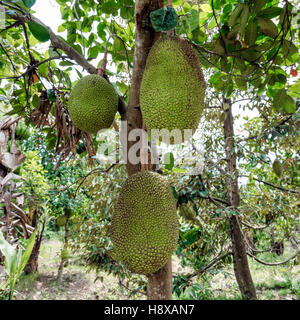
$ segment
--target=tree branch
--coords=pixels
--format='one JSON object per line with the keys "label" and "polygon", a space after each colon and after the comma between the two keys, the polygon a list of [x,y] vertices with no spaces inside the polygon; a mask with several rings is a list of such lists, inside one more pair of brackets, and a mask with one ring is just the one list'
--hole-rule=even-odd
{"label": "tree branch", "polygon": [[230,252],[227,252],[222,255],[219,254],[214,258],[206,265],[197,271],[187,276],[187,281],[188,281],[192,278],[196,276],[198,276],[202,274],[207,270],[217,263],[218,262],[228,256],[232,254],[231,250]]}
{"label": "tree branch", "polygon": [[269,266],[276,266],[284,264],[293,259],[296,257],[297,257],[298,253],[300,252],[299,248],[298,248],[294,255],[293,255],[287,259],[283,261],[279,262],[277,262],[269,263],[261,260],[257,258],[249,252],[247,252],[248,255],[258,262],[264,265]]}
{"label": "tree branch", "polygon": [[75,192],[75,198],[78,191],[83,184],[89,176],[97,172],[107,173],[115,166],[120,162],[118,161],[114,163],[106,169],[100,168],[96,168],[91,171],[85,176],[82,178],[78,179],[78,181],[81,179],[83,179],[79,185],[78,186]]}
{"label": "tree branch", "polygon": [[[289,192],[297,194],[299,194],[300,192],[294,191],[296,190],[288,189],[284,188],[273,184],[256,178],[253,178],[253,180],[260,182],[272,187],[280,190],[285,192]],[[249,178],[249,176],[247,175],[240,175],[240,177],[245,177]]]}

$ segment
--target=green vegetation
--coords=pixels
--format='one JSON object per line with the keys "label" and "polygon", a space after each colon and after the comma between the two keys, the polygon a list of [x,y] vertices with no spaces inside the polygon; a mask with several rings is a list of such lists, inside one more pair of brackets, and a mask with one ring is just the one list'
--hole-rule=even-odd
{"label": "green vegetation", "polygon": [[[3,235],[0,230],[0,251],[5,258],[5,271],[8,277],[7,278],[6,283],[2,284],[0,282],[0,300],[5,300],[7,299],[12,300],[14,296],[14,290],[16,283],[18,280],[30,257],[33,247],[35,243],[36,232],[33,232],[30,238],[26,241],[24,241],[24,250],[20,249],[17,249],[5,240]],[[8,287],[7,293],[5,292]]]}
{"label": "green vegetation", "polygon": [[[98,299],[103,300],[134,299],[145,299],[144,291],[131,286],[125,288],[113,274],[109,275],[105,271],[101,271],[97,276],[94,270],[87,273],[86,268],[84,264],[78,255],[78,251],[70,254],[70,262],[64,273],[62,282],[57,282],[55,272],[60,262],[59,255],[62,242],[56,233],[51,232],[51,240],[45,240],[41,247],[39,272],[21,276],[19,281],[16,286],[16,298],[22,300],[26,299],[31,300],[71,300],[82,299],[93,300]],[[300,300],[300,270],[299,266],[284,265],[279,268],[277,267],[264,266],[251,259],[250,264],[251,271],[255,281],[259,300]],[[240,300],[241,296],[235,281],[232,266],[222,268],[217,272],[211,272],[204,276],[194,280],[191,286],[178,296],[173,293],[173,299],[184,300],[192,300],[196,299],[205,300]],[[173,260],[174,272],[183,272],[179,265],[176,256],[173,256]],[[276,261],[276,255],[269,256],[269,261]],[[289,290],[285,296],[281,290]],[[121,283],[124,284],[127,282],[123,281]]]}
{"label": "green vegetation", "polygon": [[[217,0],[213,1],[173,0],[173,9],[162,7],[163,1],[105,0],[60,0],[52,1],[61,17],[59,28],[44,25],[39,16],[39,6],[48,6],[43,0],[0,1],[0,5],[5,8],[5,26],[0,32],[0,229],[13,254],[23,252],[30,235],[36,230],[36,241],[26,267],[13,279],[5,270],[7,258],[0,254],[0,296],[4,299],[117,299],[121,298],[154,299],[145,295],[155,292],[152,279],[144,274],[158,269],[172,256],[173,270],[163,279],[155,278],[165,284],[173,282],[172,299],[299,299],[299,255],[300,119],[299,7],[296,0]],[[192,129],[193,137],[179,145],[174,138],[169,146],[151,134],[151,129]],[[147,167],[139,160],[141,139],[134,134],[146,128],[148,133],[147,169],[158,173],[136,173]],[[147,184],[147,176],[163,179],[156,185]],[[137,163],[124,163],[130,153],[137,156]],[[145,242],[158,247],[150,253]],[[134,190],[124,191],[130,184]],[[116,248],[115,260],[111,255]]]}

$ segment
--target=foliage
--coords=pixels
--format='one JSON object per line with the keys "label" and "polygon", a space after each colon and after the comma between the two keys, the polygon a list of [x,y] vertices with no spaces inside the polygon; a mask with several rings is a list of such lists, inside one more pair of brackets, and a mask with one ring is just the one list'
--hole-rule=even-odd
{"label": "foliage", "polygon": [[29,208],[34,210],[37,206],[41,207],[46,204],[51,199],[47,195],[47,191],[49,190],[49,186],[45,178],[45,170],[41,163],[41,160],[36,151],[29,151],[26,155],[26,159],[22,166],[20,173],[25,180],[22,186],[22,191],[24,192],[25,202],[26,200],[25,206]]}
{"label": "foliage", "polygon": [[8,276],[6,284],[5,283],[4,288],[9,287],[9,300],[13,299],[14,292],[14,288],[16,283],[27,263],[30,257],[35,241],[36,235],[36,231],[33,232],[31,236],[28,240],[24,240],[24,250],[16,248],[10,244],[5,240],[3,235],[0,230],[0,249],[5,258],[5,270]]}

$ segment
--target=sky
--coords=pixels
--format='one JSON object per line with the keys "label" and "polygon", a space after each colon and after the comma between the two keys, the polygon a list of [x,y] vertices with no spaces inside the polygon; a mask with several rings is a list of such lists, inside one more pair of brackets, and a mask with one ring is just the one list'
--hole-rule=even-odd
{"label": "sky", "polygon": [[35,16],[47,25],[56,33],[57,31],[58,26],[63,22],[61,18],[60,7],[60,5],[54,0],[44,0],[42,1],[37,1],[35,5],[31,8],[36,12]]}

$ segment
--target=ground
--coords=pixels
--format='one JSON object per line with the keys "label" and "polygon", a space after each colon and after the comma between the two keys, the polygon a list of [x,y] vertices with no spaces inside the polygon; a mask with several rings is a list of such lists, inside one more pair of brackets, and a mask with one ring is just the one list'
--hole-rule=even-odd
{"label": "ground", "polygon": [[[60,283],[56,278],[60,260],[60,252],[62,244],[58,239],[53,240],[45,240],[42,245],[39,260],[39,272],[34,274],[22,276],[16,287],[16,298],[19,300],[92,300],[145,299],[145,296],[141,295],[129,297],[128,292],[125,288],[119,286],[118,280],[112,275],[102,274],[103,278],[103,283],[99,280],[95,281],[96,275],[94,271],[88,272],[83,264],[75,253],[71,257],[70,262],[68,267],[64,268],[62,280]],[[300,265],[296,265],[289,263],[282,266],[272,267],[268,267],[260,264],[249,258],[251,272],[257,291],[259,300],[300,300]],[[214,274],[210,274],[207,281],[202,279],[198,280],[196,294],[191,289],[186,291],[179,299],[241,299],[240,294],[235,279],[233,270],[231,267]],[[177,272],[182,269],[174,257],[173,262],[173,271]],[[277,258],[272,255],[272,259],[283,260],[291,253],[290,250],[286,250],[285,255]],[[271,259],[269,255],[264,255],[264,259]],[[0,270],[0,275],[1,273],[5,270]],[[174,296],[174,300],[179,298]]]}

